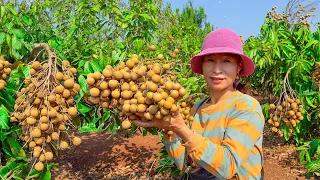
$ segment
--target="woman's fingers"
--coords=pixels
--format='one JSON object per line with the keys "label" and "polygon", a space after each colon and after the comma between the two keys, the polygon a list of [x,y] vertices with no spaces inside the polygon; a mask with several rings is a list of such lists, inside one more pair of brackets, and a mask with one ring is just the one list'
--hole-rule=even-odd
{"label": "woman's fingers", "polygon": [[138,126],[145,127],[143,128],[148,128],[155,127],[155,125],[153,121],[146,121],[136,120],[132,120],[132,123],[136,124]]}

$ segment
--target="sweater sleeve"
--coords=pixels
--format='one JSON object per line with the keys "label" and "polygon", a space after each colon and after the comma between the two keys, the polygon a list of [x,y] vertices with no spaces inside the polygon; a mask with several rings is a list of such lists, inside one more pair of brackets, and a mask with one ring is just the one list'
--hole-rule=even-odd
{"label": "sweater sleeve", "polygon": [[[174,137],[170,138],[168,136],[164,135],[164,144],[169,155],[173,158],[175,163],[179,170],[183,170],[185,167],[185,162],[187,157],[186,154],[186,148],[181,144],[183,143],[181,138],[174,135]],[[204,100],[201,100],[192,107],[190,113],[193,116],[201,105]],[[190,129],[190,125],[186,125],[189,127]]]}
{"label": "sweater sleeve", "polygon": [[182,146],[182,142],[181,138],[177,137],[174,140],[170,141],[168,137],[165,137],[164,142],[164,144],[168,153],[168,155],[172,157],[176,165],[179,170],[183,170],[185,165],[186,155],[186,150],[184,146]]}
{"label": "sweater sleeve", "polygon": [[208,138],[205,138],[200,135],[196,133],[193,135],[192,139],[184,144],[190,156],[195,162],[220,179],[227,179],[233,177],[237,171],[237,168],[241,166],[244,159],[246,159],[254,146],[254,145],[262,135],[263,128],[264,124],[264,118],[260,111],[246,110],[238,110],[230,116],[225,132],[222,143],[220,144],[215,144],[211,142]]}

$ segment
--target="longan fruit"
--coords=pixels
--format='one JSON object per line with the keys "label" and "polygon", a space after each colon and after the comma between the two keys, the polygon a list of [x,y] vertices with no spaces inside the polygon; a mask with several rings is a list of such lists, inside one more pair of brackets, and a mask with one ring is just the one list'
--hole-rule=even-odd
{"label": "longan fruit", "polygon": [[61,141],[60,144],[60,149],[64,150],[68,148],[69,146],[69,144],[65,141]]}
{"label": "longan fruit", "polygon": [[123,121],[122,120],[121,127],[123,129],[129,129],[131,126],[131,122],[127,119]]}
{"label": "longan fruit", "polygon": [[51,135],[52,140],[58,140],[59,138],[59,134],[57,132],[53,132]]}
{"label": "longan fruit", "polygon": [[92,75],[93,78],[98,81],[99,80],[101,79],[101,74],[98,70],[96,73],[95,71]]}
{"label": "longan fruit", "polygon": [[163,60],[164,58],[163,54],[160,54],[156,57],[160,60]]}
{"label": "longan fruit", "polygon": [[6,74],[2,74],[2,79],[7,79],[7,75]]}
{"label": "longan fruit", "polygon": [[116,89],[111,92],[111,96],[115,99],[118,99],[120,96],[120,91],[117,89]]}
{"label": "longan fruit", "polygon": [[56,109],[52,109],[54,108],[50,109],[49,114],[50,117],[52,118],[56,117],[57,113]]}
{"label": "longan fruit", "polygon": [[30,117],[26,119],[27,123],[30,125],[34,125],[36,123],[36,119],[32,118],[34,117]]}
{"label": "longan fruit", "polygon": [[160,75],[156,74],[152,76],[152,81],[155,83],[159,83],[161,79]]}
{"label": "longan fruit", "polygon": [[51,94],[51,95],[48,96],[48,101],[51,102],[51,103],[56,101],[56,96]]}
{"label": "longan fruit", "polygon": [[75,117],[77,115],[78,111],[75,107],[72,107],[68,108],[68,113],[71,117]]}
{"label": "longan fruit", "polygon": [[99,86],[100,90],[104,90],[108,88],[108,83],[104,81],[102,82],[101,82]]}
{"label": "longan fruit", "polygon": [[169,70],[170,68],[170,64],[164,64],[163,67],[164,70]]}
{"label": "longan fruit", "polygon": [[155,115],[157,113],[158,109],[159,108],[155,105],[151,105],[148,109],[148,112],[152,114],[153,115]]}
{"label": "longan fruit", "polygon": [[47,125],[49,124],[43,123],[40,125],[40,129],[43,131],[44,131],[48,130],[49,126]]}
{"label": "longan fruit", "polygon": [[184,88],[182,88],[180,89],[179,90],[179,94],[182,98],[187,92]]}
{"label": "longan fruit", "polygon": [[148,87],[149,91],[156,92],[158,88],[158,85],[152,82],[150,82],[149,84],[148,82]]}
{"label": "longan fruit", "polygon": [[120,83],[116,80],[110,80],[108,85],[109,85],[110,88],[116,88],[119,84]]}
{"label": "longan fruit", "polygon": [[4,71],[4,73],[9,74],[11,73],[11,69],[9,68],[5,68]]}
{"label": "longan fruit", "polygon": [[148,120],[152,120],[154,116],[155,115],[150,114],[152,113],[146,112],[148,113],[144,113],[144,117]]}
{"label": "longan fruit", "polygon": [[58,128],[60,131],[65,131],[66,130],[66,126],[64,124],[60,124]]}
{"label": "longan fruit", "polygon": [[37,128],[36,128],[31,132],[31,136],[34,138],[38,138],[41,137],[41,130]]}
{"label": "longan fruit", "polygon": [[91,88],[90,91],[90,95],[94,97],[98,97],[100,93],[100,90],[99,89],[94,87],[95,88]]}
{"label": "longan fruit", "polygon": [[33,141],[32,141],[29,143],[29,147],[32,148],[36,147],[36,143]]}
{"label": "longan fruit", "polygon": [[74,79],[72,78],[70,78],[64,81],[64,86],[69,89],[72,89],[74,86]]}
{"label": "longan fruit", "polygon": [[62,72],[57,72],[56,75],[56,79],[60,81],[63,80],[64,75],[63,74]]}
{"label": "longan fruit", "polygon": [[35,170],[39,172],[43,170],[44,168],[44,164],[41,162],[37,162],[34,167]]}
{"label": "longan fruit", "polygon": [[155,51],[156,50],[156,46],[155,45],[151,45],[150,48],[150,50]]}
{"label": "longan fruit", "polygon": [[137,107],[137,112],[142,113],[146,111],[146,106],[143,104],[139,104]]}
{"label": "longan fruit", "polygon": [[122,92],[121,93],[121,97],[125,99],[129,99],[132,98],[133,94],[131,91],[126,90]]}
{"label": "longan fruit", "polygon": [[4,83],[0,82],[0,90],[4,89],[5,85]]}
{"label": "longan fruit", "polygon": [[74,86],[74,88],[73,88],[76,92],[80,92],[80,88],[81,88],[79,84],[75,83]]}
{"label": "longan fruit", "polygon": [[45,155],[45,157],[47,161],[51,161],[53,158],[53,153],[51,152],[46,152]]}
{"label": "longan fruit", "polygon": [[91,86],[94,85],[95,81],[96,80],[92,77],[88,76],[86,80],[86,83]]}
{"label": "longan fruit", "polygon": [[32,117],[37,118],[39,115],[39,111],[36,109],[32,109],[30,112],[31,116],[34,116]]}
{"label": "longan fruit", "polygon": [[39,61],[34,61],[31,66],[32,66],[33,69],[37,70],[41,69],[41,65]]}
{"label": "longan fruit", "polygon": [[104,77],[108,78],[112,77],[113,73],[110,69],[106,68],[105,68],[102,73]]}
{"label": "longan fruit", "polygon": [[81,144],[81,138],[77,137],[74,137],[72,142],[74,146],[77,146]]}
{"label": "longan fruit", "polygon": [[164,107],[167,109],[171,109],[173,105],[173,103],[171,101],[167,100],[164,102]]}
{"label": "longan fruit", "polygon": [[171,97],[175,99],[179,97],[179,92],[176,90],[171,90],[170,95]]}

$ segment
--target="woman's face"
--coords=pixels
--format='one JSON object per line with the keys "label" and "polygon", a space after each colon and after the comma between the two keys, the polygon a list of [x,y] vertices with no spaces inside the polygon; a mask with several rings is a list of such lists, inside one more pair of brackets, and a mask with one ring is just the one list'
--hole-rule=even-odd
{"label": "woman's face", "polygon": [[224,53],[218,53],[216,54],[205,55],[203,58],[203,63],[202,65],[204,78],[208,85],[211,90],[215,91],[232,90],[233,88],[233,82],[235,81],[237,74],[241,70],[241,66],[238,61],[235,55]]}

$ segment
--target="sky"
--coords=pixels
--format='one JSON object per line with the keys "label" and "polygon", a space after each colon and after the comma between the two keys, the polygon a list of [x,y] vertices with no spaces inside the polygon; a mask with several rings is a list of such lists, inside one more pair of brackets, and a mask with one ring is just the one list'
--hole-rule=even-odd
{"label": "sky", "polygon": [[[248,38],[251,35],[256,35],[258,34],[267,14],[267,12],[271,10],[273,6],[277,6],[277,12],[281,14],[283,10],[285,10],[288,0],[192,0],[193,6],[196,8],[200,7],[204,7],[205,14],[207,15],[207,21],[211,23],[214,27],[214,29],[222,27],[226,27],[231,29],[240,35],[242,35],[244,39]],[[189,0],[164,0],[164,3],[170,3],[173,9],[177,8],[182,9],[183,7]],[[320,21],[320,3],[314,13],[317,14],[312,21],[315,23],[311,24],[312,30],[316,30],[314,24]]]}

